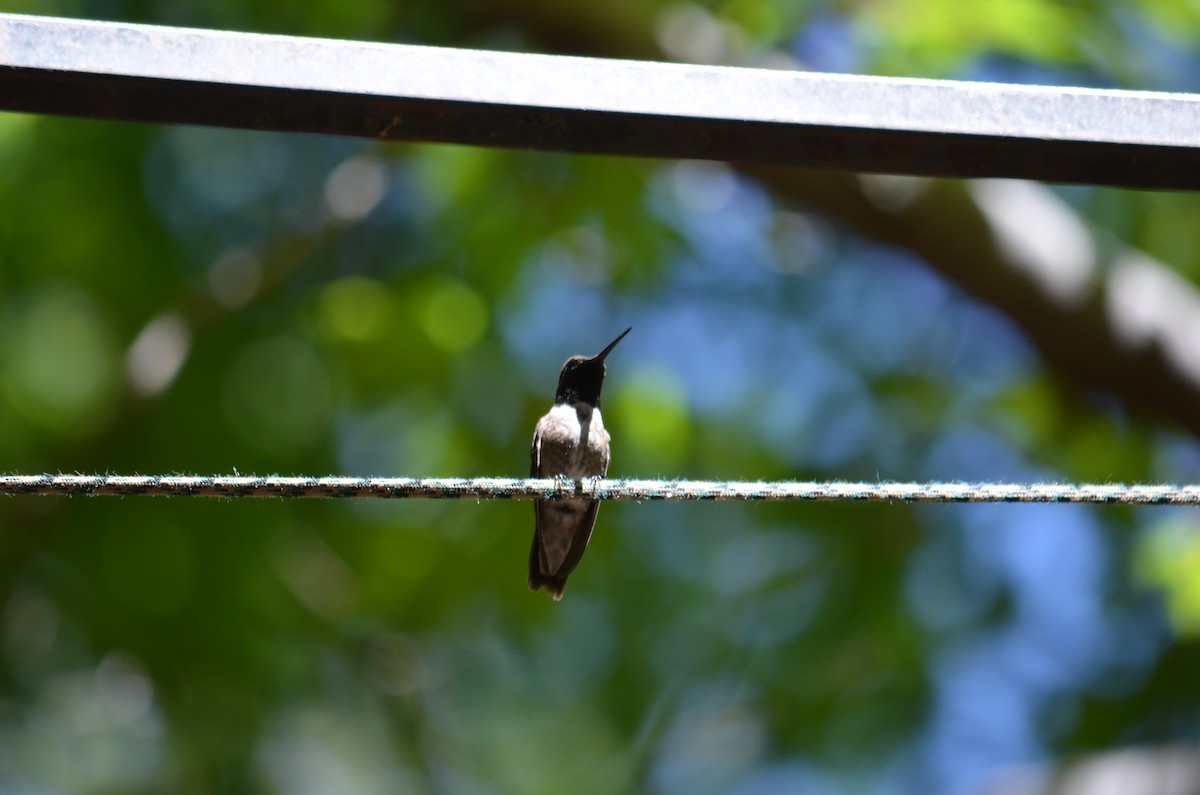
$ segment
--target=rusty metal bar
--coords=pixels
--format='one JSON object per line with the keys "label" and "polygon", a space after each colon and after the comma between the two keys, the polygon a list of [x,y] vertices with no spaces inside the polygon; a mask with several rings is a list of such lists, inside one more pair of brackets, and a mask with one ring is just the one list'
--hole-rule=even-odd
{"label": "rusty metal bar", "polygon": [[885,78],[508,53],[251,34],[0,14],[0,109],[121,120],[218,126],[618,155],[751,161],[812,168],[950,177],[1007,177],[1159,189],[1200,189],[1200,95]]}

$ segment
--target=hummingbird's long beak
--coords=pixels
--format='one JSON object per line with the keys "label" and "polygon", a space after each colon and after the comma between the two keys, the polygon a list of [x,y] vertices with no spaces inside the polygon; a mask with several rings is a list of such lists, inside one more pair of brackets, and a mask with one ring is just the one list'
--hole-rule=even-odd
{"label": "hummingbird's long beak", "polygon": [[633,328],[629,327],[616,338],[598,354],[592,358],[592,361],[597,362],[603,362],[605,358],[612,350]]}

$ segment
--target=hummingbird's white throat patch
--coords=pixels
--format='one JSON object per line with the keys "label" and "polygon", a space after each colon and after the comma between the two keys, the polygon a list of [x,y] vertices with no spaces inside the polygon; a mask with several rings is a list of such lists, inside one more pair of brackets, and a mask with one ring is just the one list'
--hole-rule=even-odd
{"label": "hummingbird's white throat patch", "polygon": [[570,444],[564,475],[572,479],[580,479],[586,477],[595,477],[601,473],[597,471],[600,455],[600,449],[607,446],[609,438],[604,426],[600,410],[585,402],[553,406],[548,418],[555,427],[554,437]]}

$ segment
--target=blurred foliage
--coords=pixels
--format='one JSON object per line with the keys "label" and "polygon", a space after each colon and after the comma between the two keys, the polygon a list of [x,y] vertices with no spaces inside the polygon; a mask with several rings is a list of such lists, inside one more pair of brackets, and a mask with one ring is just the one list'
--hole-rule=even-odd
{"label": "blurred foliage", "polygon": [[[525,591],[524,570],[533,521],[528,504],[8,498],[0,501],[0,790],[7,792],[269,791],[574,792],[979,791],[1004,767],[1122,743],[1196,739],[1197,569],[1194,512],[1045,506],[606,504],[590,549],[560,605]],[[1011,326],[905,255],[856,239],[833,221],[782,205],[724,164],[636,161],[190,128],[166,128],[0,114],[0,469],[38,471],[523,475],[535,419],[549,407],[560,362],[635,326],[612,358],[604,410],[614,437],[613,476],[732,478],[1189,480],[1200,473],[1196,442],[1129,416],[1106,395],[1083,395],[1046,370]],[[1180,65],[1197,65],[1195,2],[808,2],[746,0],[684,5],[622,0],[595,29],[609,51],[641,56],[652,40],[670,56],[910,75],[1181,88]],[[64,0],[8,4],[9,11],[387,41],[555,50],[554,10],[538,2],[102,3]],[[1196,196],[1057,188],[1107,245],[1135,246],[1200,278]],[[557,50],[580,50],[582,17]]]}
{"label": "blurred foliage", "polygon": [[1150,585],[1164,589],[1169,596],[1168,615],[1179,634],[1193,638],[1200,634],[1200,576],[1200,537],[1193,522],[1178,518],[1166,520],[1150,528],[1135,563],[1140,576]]}

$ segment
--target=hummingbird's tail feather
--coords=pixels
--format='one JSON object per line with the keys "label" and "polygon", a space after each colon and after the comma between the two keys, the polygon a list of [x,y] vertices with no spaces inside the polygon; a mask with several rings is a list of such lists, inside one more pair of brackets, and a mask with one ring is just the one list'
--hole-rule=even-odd
{"label": "hummingbird's tail feather", "polygon": [[545,587],[555,601],[561,601],[566,583],[566,577],[557,577],[545,575],[531,570],[528,582],[531,591],[535,591],[540,588]]}
{"label": "hummingbird's tail feather", "polygon": [[576,568],[587,546],[594,527],[599,506],[599,500],[568,499],[564,500],[538,500],[534,501],[536,522],[533,543],[530,555],[528,584],[533,591],[544,586],[557,601],[561,599],[568,577]]}
{"label": "hummingbird's tail feather", "polygon": [[535,591],[543,587],[551,594],[555,601],[561,601],[566,582],[566,576],[556,576],[543,573],[541,559],[540,540],[536,532],[530,554],[528,584],[531,591]]}

